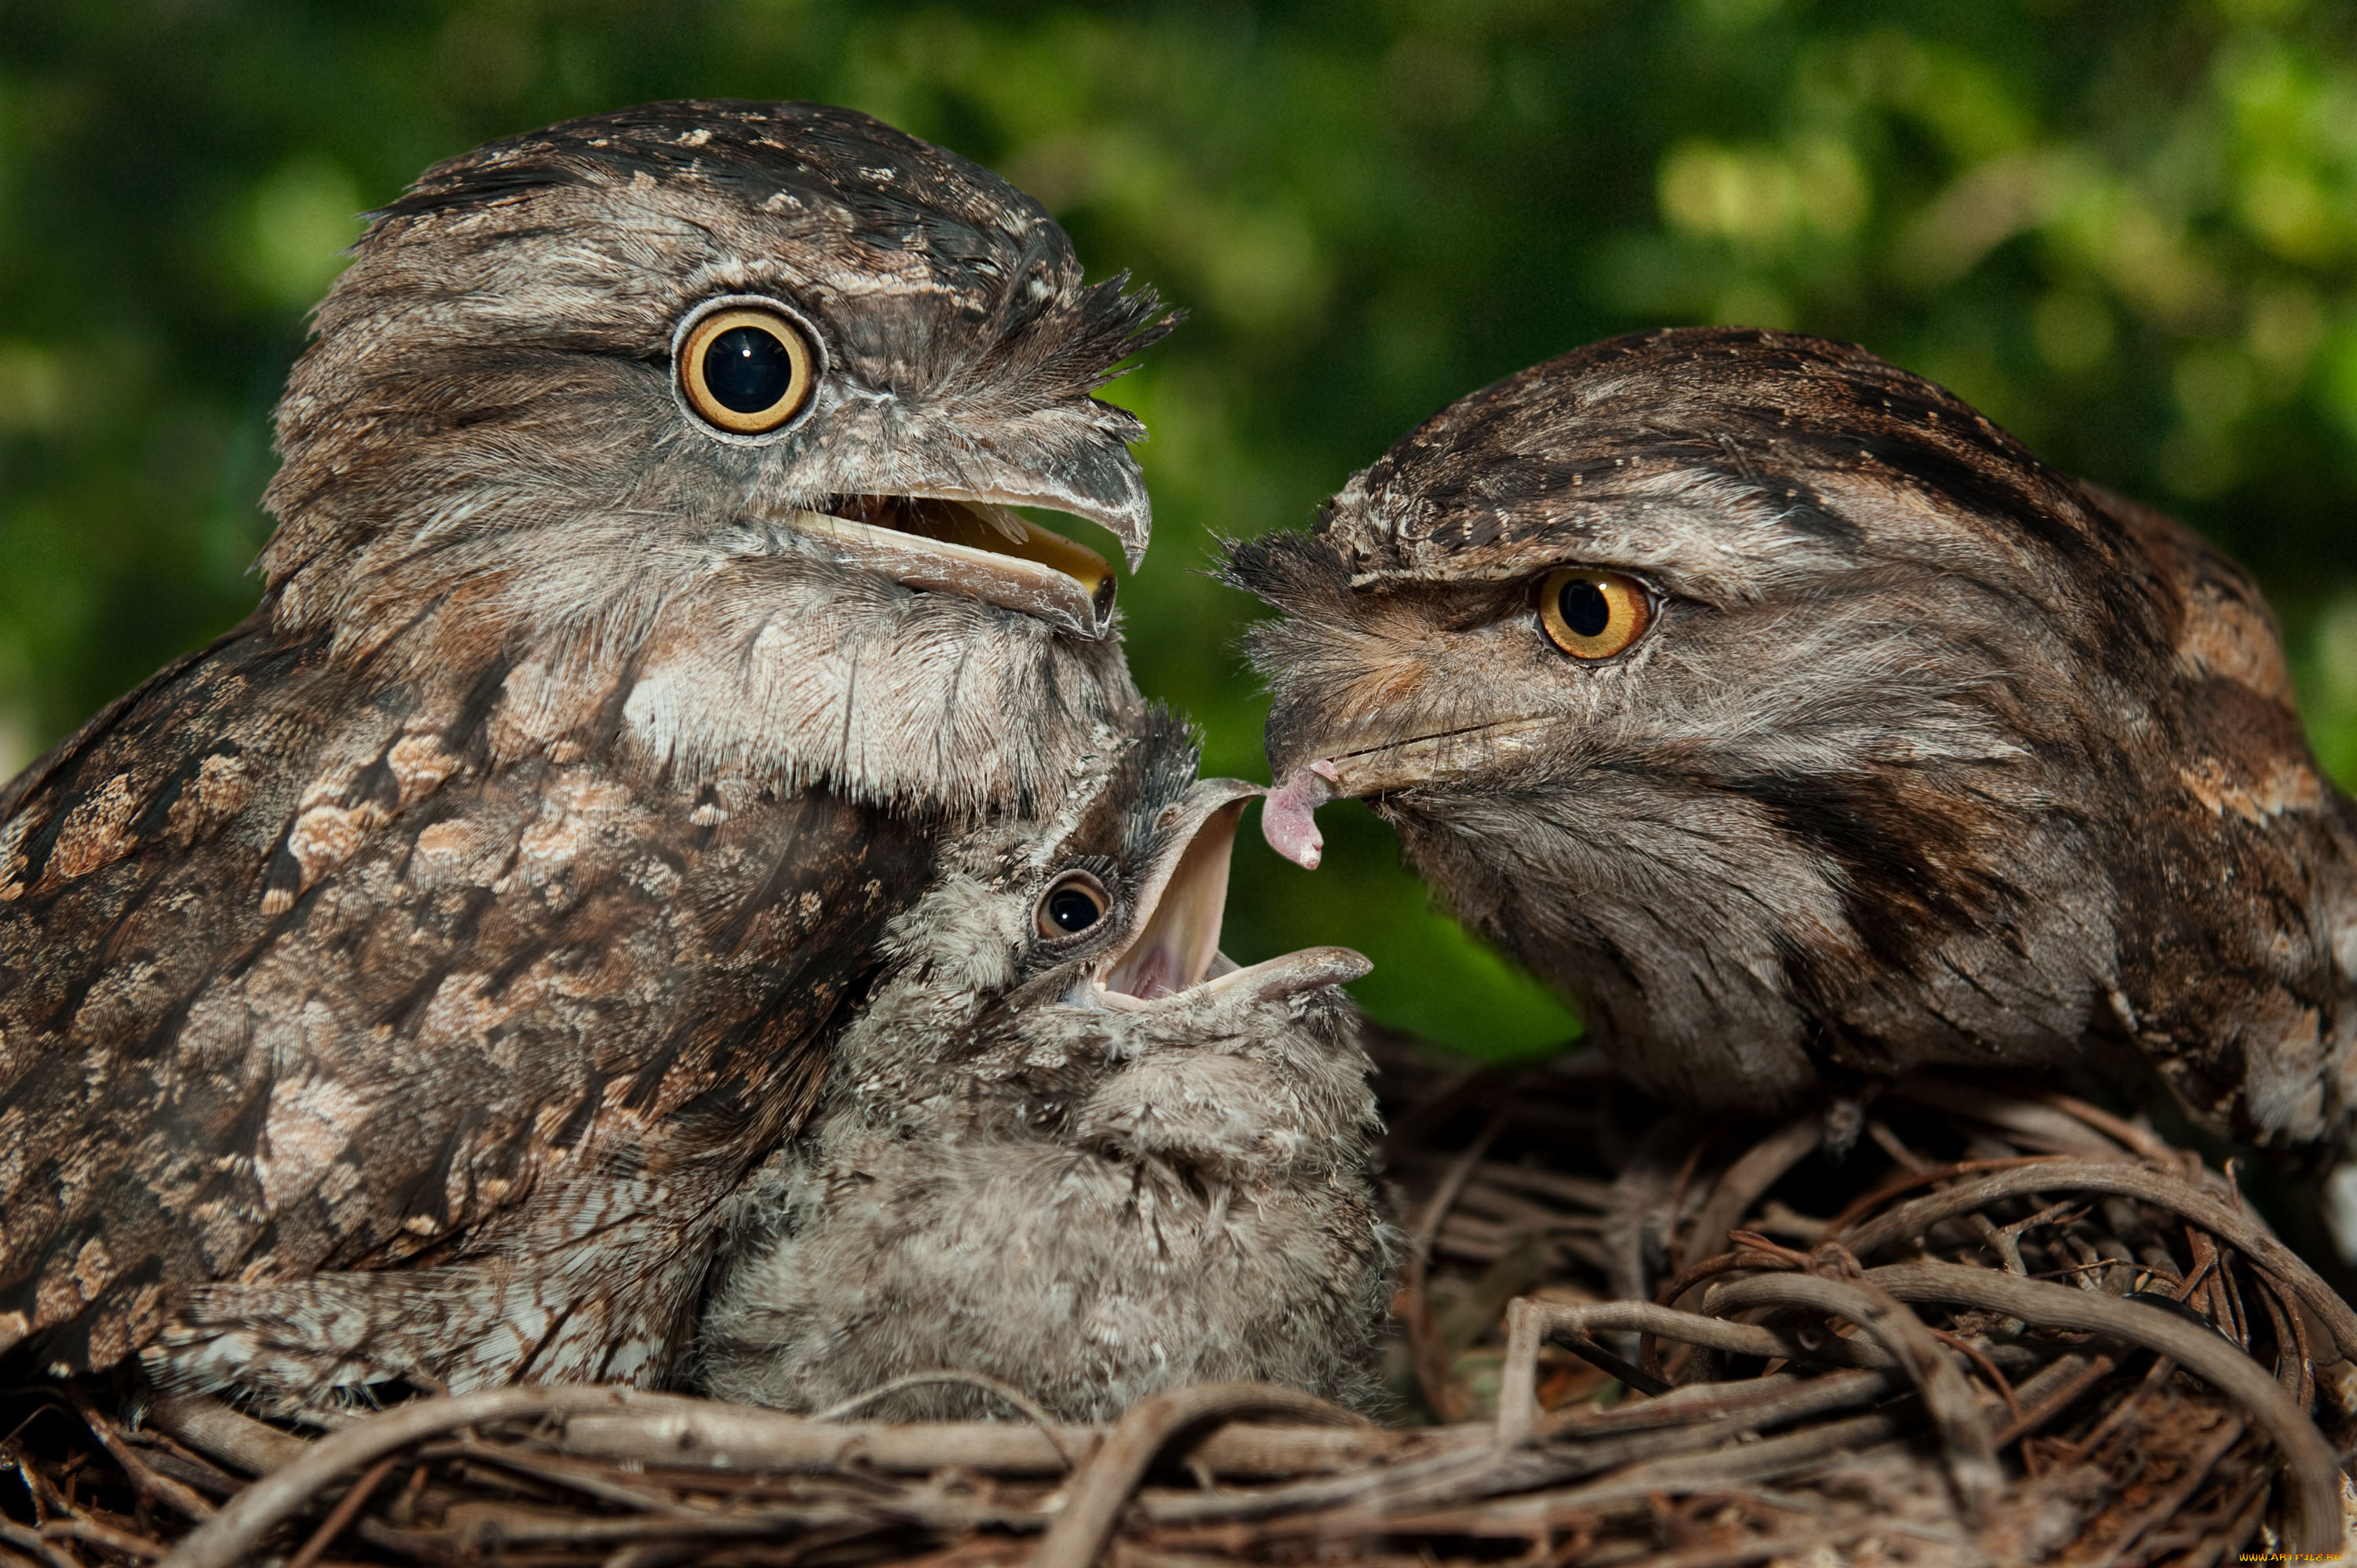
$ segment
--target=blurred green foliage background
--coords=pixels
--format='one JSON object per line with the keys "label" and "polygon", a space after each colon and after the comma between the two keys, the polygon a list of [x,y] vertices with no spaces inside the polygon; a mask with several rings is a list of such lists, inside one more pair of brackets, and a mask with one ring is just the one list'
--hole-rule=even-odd
{"label": "blurred green foliage background", "polygon": [[[1854,340],[1953,387],[2058,463],[2179,511],[2256,569],[2283,615],[2319,751],[2344,780],[2357,764],[2357,7],[2288,0],[1944,0],[1937,5],[1764,0],[1376,0],[1372,4],[939,6],[837,0],[382,0],[366,6],[216,0],[0,0],[0,777],[171,656],[234,623],[253,604],[271,403],[358,218],[433,162],[480,141],[577,113],[667,96],[813,97],[859,106],[1003,170],[1063,218],[1095,273],[1129,268],[1193,310],[1193,321],[1113,392],[1147,417],[1157,525],[1151,559],[1123,596],[1137,676],[1205,725],[1209,770],[1261,778],[1261,704],[1233,650],[1253,607],[1204,575],[1214,537],[1302,524],[1341,480],[1445,401],[1590,338],[1654,325],[1716,321],[1791,326]],[[1426,909],[1379,822],[1352,806],[1328,811],[1329,860],[1313,877],[1242,843],[1228,946],[1247,960],[1317,940],[1352,942],[1379,961],[1361,995],[1378,1015],[1495,1055],[1541,1047],[1577,1028],[1566,1012]]]}

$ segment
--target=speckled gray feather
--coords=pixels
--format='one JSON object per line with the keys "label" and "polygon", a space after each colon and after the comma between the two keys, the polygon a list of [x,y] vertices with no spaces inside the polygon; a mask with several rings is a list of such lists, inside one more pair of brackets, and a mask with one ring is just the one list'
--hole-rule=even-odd
{"label": "speckled gray feather", "polygon": [[[1592,1033],[1638,1080],[1688,1106],[1772,1111],[1827,1078],[1848,1083],[1935,1065],[2137,1078],[2148,1063],[2205,1124],[2279,1146],[2340,1141],[2357,1097],[2357,853],[2349,802],[2322,778],[2303,739],[2272,619],[2244,575],[2160,514],[2052,471],[1954,396],[1856,349],[1781,333],[1681,329],[1598,344],[1510,378],[1445,410],[1346,486],[1314,531],[1239,546],[1232,576],[1286,611],[1253,645],[1275,699],[1267,738],[1280,777],[1328,760],[1399,830],[1405,857],[1460,917],[1581,1001]],[[1534,583],[1559,564],[1618,569],[1654,585],[1661,614],[1625,655],[1587,665],[1557,652],[1536,624]]]}
{"label": "speckled gray feather", "polygon": [[[1142,735],[1068,833],[1017,836],[987,829],[945,850],[941,882],[894,924],[886,946],[898,968],[843,1040],[810,1130],[765,1169],[743,1197],[743,1234],[702,1331],[704,1381],[719,1397],[802,1410],[821,1408],[909,1374],[953,1368],[1013,1384],[1066,1420],[1108,1420],[1138,1397],[1200,1379],[1272,1380],[1361,1405],[1374,1399],[1373,1352],[1396,1241],[1370,1169],[1377,1120],[1353,1011],[1338,987],[1315,982],[1362,971],[1355,957],[1328,950],[1196,986],[1148,1007],[1112,1007],[1092,998],[1089,973],[1136,933],[1136,890],[1186,846],[1207,811],[1240,797],[1224,780],[1187,789],[1192,756],[1171,727]],[[1031,926],[1040,889],[1072,865],[1092,869],[1117,892],[1113,917],[1087,937],[1041,940]],[[1002,1402],[967,1384],[937,1383],[894,1393],[869,1412],[898,1419],[1008,1414]]]}
{"label": "speckled gray feather", "polygon": [[[1090,391],[1160,328],[1148,297],[1083,282],[1067,240],[1039,207],[981,168],[854,113],[806,104],[681,103],[606,114],[492,145],[438,167],[374,220],[328,301],[284,403],[263,605],[244,627],[160,673],[0,791],[0,1348],[71,1371],[146,1353],[167,1380],[306,1397],[328,1385],[416,1373],[462,1388],[528,1376],[661,1381],[673,1369],[726,1195],[800,1122],[824,1080],[826,1047],[875,983],[879,936],[931,876],[933,838],[978,821],[1054,814],[1078,768],[1140,713],[1118,646],[956,594],[912,591],[791,526],[792,511],[837,495],[944,488],[1079,510],[1143,546],[1147,509],[1128,447],[1140,427]],[[667,357],[682,314],[717,292],[778,296],[813,324],[825,365],[809,413],[765,442],[726,441],[682,407]]]}

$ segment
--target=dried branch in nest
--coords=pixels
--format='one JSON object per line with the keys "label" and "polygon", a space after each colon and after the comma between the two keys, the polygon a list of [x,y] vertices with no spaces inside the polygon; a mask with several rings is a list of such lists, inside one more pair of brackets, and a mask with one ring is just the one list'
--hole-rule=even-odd
{"label": "dried branch in nest", "polygon": [[1226,1384],[1149,1399],[1111,1429],[1060,1426],[1013,1402],[1008,1421],[907,1424],[799,1417],[627,1390],[532,1387],[409,1403],[318,1437],[281,1431],[206,1401],[129,1399],[95,1387],[22,1390],[0,1426],[0,1564],[328,1563],[957,1564],[1387,1562],[1734,1564],[1806,1555],[1813,1563],[2226,1563],[2244,1551],[2337,1552],[2357,1316],[2245,1208],[2231,1179],[2136,1124],[2059,1096],[2019,1098],[1962,1083],[1889,1093],[1847,1123],[1863,1133],[1837,1157],[1814,1117],[1769,1128],[1663,1122],[1582,1061],[1516,1076],[1446,1070],[1392,1062],[1393,1163],[1420,1246],[1401,1296],[1397,1422],[1378,1427],[1288,1391]]}

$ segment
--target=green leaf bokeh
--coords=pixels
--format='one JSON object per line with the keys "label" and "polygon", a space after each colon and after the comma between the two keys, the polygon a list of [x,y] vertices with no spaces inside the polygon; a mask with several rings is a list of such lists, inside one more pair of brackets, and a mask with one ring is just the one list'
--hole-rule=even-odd
{"label": "green leaf bokeh", "polygon": [[[864,108],[1003,170],[1063,218],[1096,273],[1129,268],[1193,310],[1193,321],[1114,392],[1147,416],[1158,528],[1148,567],[1123,596],[1139,681],[1203,724],[1211,770],[1258,778],[1261,704],[1234,652],[1251,606],[1205,575],[1214,537],[1302,524],[1343,478],[1446,400],[1592,338],[1662,324],[1721,321],[1791,326],[1852,339],[1956,388],[2054,461],[2178,511],[2254,567],[2282,612],[2319,751],[2341,779],[2357,771],[2357,8],[2290,0],[1951,0],[1938,6],[1732,0],[1547,4],[1528,0],[1139,6],[912,5],[834,0],[323,5],[0,1],[0,775],[167,659],[231,624],[253,604],[270,404],[358,218],[437,157],[567,115],[668,96],[817,97]],[[1378,822],[1350,807],[1328,811],[1328,865],[1311,877],[1242,843],[1229,946],[1246,960],[1311,941],[1348,941],[1378,959],[1361,996],[1378,1015],[1494,1055],[1538,1048],[1575,1028],[1565,1010],[1427,910]]]}

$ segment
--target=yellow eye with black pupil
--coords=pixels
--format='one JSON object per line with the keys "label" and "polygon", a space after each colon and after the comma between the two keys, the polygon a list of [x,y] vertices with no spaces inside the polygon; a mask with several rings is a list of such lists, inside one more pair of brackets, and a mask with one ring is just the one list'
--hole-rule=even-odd
{"label": "yellow eye with black pupil", "polygon": [[683,392],[694,413],[714,425],[735,434],[756,435],[776,429],[792,418],[808,402],[814,382],[813,350],[802,329],[781,314],[755,306],[718,309],[696,323],[680,349],[679,371]]}
{"label": "yellow eye with black pupil", "polygon": [[1110,897],[1099,880],[1084,872],[1071,872],[1058,879],[1040,897],[1035,916],[1035,925],[1039,936],[1052,940],[1077,935],[1094,928],[1104,917],[1110,906]]}
{"label": "yellow eye with black pupil", "polygon": [[1587,661],[1609,658],[1627,649],[1647,629],[1654,611],[1649,591],[1633,578],[1614,572],[1566,567],[1549,573],[1539,585],[1538,607],[1542,629],[1557,650]]}

